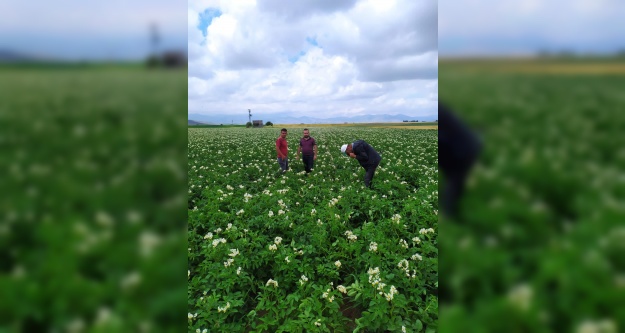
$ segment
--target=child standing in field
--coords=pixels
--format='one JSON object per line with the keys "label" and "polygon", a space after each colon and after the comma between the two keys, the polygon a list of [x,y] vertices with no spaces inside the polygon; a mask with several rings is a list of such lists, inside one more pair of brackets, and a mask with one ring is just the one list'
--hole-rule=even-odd
{"label": "child standing in field", "polygon": [[280,135],[277,139],[276,142],[277,160],[283,174],[288,170],[288,144],[286,139],[287,135],[287,129],[283,128]]}

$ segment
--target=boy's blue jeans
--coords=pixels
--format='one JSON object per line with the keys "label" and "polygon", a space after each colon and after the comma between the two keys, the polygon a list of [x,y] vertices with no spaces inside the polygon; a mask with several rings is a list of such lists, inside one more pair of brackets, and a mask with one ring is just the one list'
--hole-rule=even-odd
{"label": "boy's blue jeans", "polygon": [[288,171],[288,157],[283,159],[278,157],[277,159],[278,163],[279,164],[282,171],[285,172],[287,169]]}

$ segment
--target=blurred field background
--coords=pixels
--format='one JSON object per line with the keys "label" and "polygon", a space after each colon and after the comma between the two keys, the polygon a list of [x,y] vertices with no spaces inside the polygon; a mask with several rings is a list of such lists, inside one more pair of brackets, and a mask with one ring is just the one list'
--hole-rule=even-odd
{"label": "blurred field background", "polygon": [[186,207],[186,127],[185,122],[187,93],[185,52],[174,47],[186,44],[186,10],[172,1],[89,3],[70,0],[52,3],[3,2],[0,24],[0,126],[0,225],[0,332],[176,332],[186,325]]}
{"label": "blurred field background", "polygon": [[612,0],[586,1],[582,0],[520,1],[492,2],[491,1],[439,1],[439,100],[449,106],[483,141],[483,151],[468,178],[458,220],[441,220],[440,261],[440,332],[625,332],[625,262],[622,255],[625,251],[625,195],[624,148],[620,137],[625,124],[625,95],[622,88],[625,83],[625,27],[620,22],[625,3]]}
{"label": "blurred field background", "polygon": [[625,327],[625,313],[622,306],[625,295],[625,226],[625,148],[620,137],[625,124],[624,58],[614,57],[572,57],[473,59],[442,59],[439,63],[439,84],[440,100],[448,104],[483,140],[484,148],[468,179],[460,219],[441,222],[440,261],[441,275],[441,332],[622,332]]}
{"label": "blurred field background", "polygon": [[0,68],[0,113],[2,128],[0,135],[0,172],[4,175],[0,187],[4,195],[0,197],[0,266],[0,331],[17,332],[103,332],[176,331],[174,327],[185,325],[186,296],[185,259],[186,214],[184,210],[186,183],[186,141],[184,117],[186,102],[186,71],[148,70],[142,66],[106,66],[72,68],[17,68],[6,66]]}

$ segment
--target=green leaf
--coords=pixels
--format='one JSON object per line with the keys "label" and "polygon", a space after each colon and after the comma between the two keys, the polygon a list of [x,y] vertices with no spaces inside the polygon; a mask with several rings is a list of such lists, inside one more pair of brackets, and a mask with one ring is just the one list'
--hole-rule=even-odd
{"label": "green leaf", "polygon": [[418,319],[417,318],[414,324],[414,326],[417,331],[418,332],[422,330],[423,329],[423,325],[421,321]]}

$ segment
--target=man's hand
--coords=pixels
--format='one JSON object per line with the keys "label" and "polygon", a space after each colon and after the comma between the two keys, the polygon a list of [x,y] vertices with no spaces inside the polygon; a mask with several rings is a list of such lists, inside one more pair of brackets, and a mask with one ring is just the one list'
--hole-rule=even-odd
{"label": "man's hand", "polygon": [[316,160],[317,158],[317,154],[315,154],[313,159]]}
{"label": "man's hand", "polygon": [[352,158],[356,158],[356,154],[352,153],[351,153],[348,155]]}
{"label": "man's hand", "polygon": [[296,154],[296,159],[297,161],[300,157],[299,153],[297,156]]}

